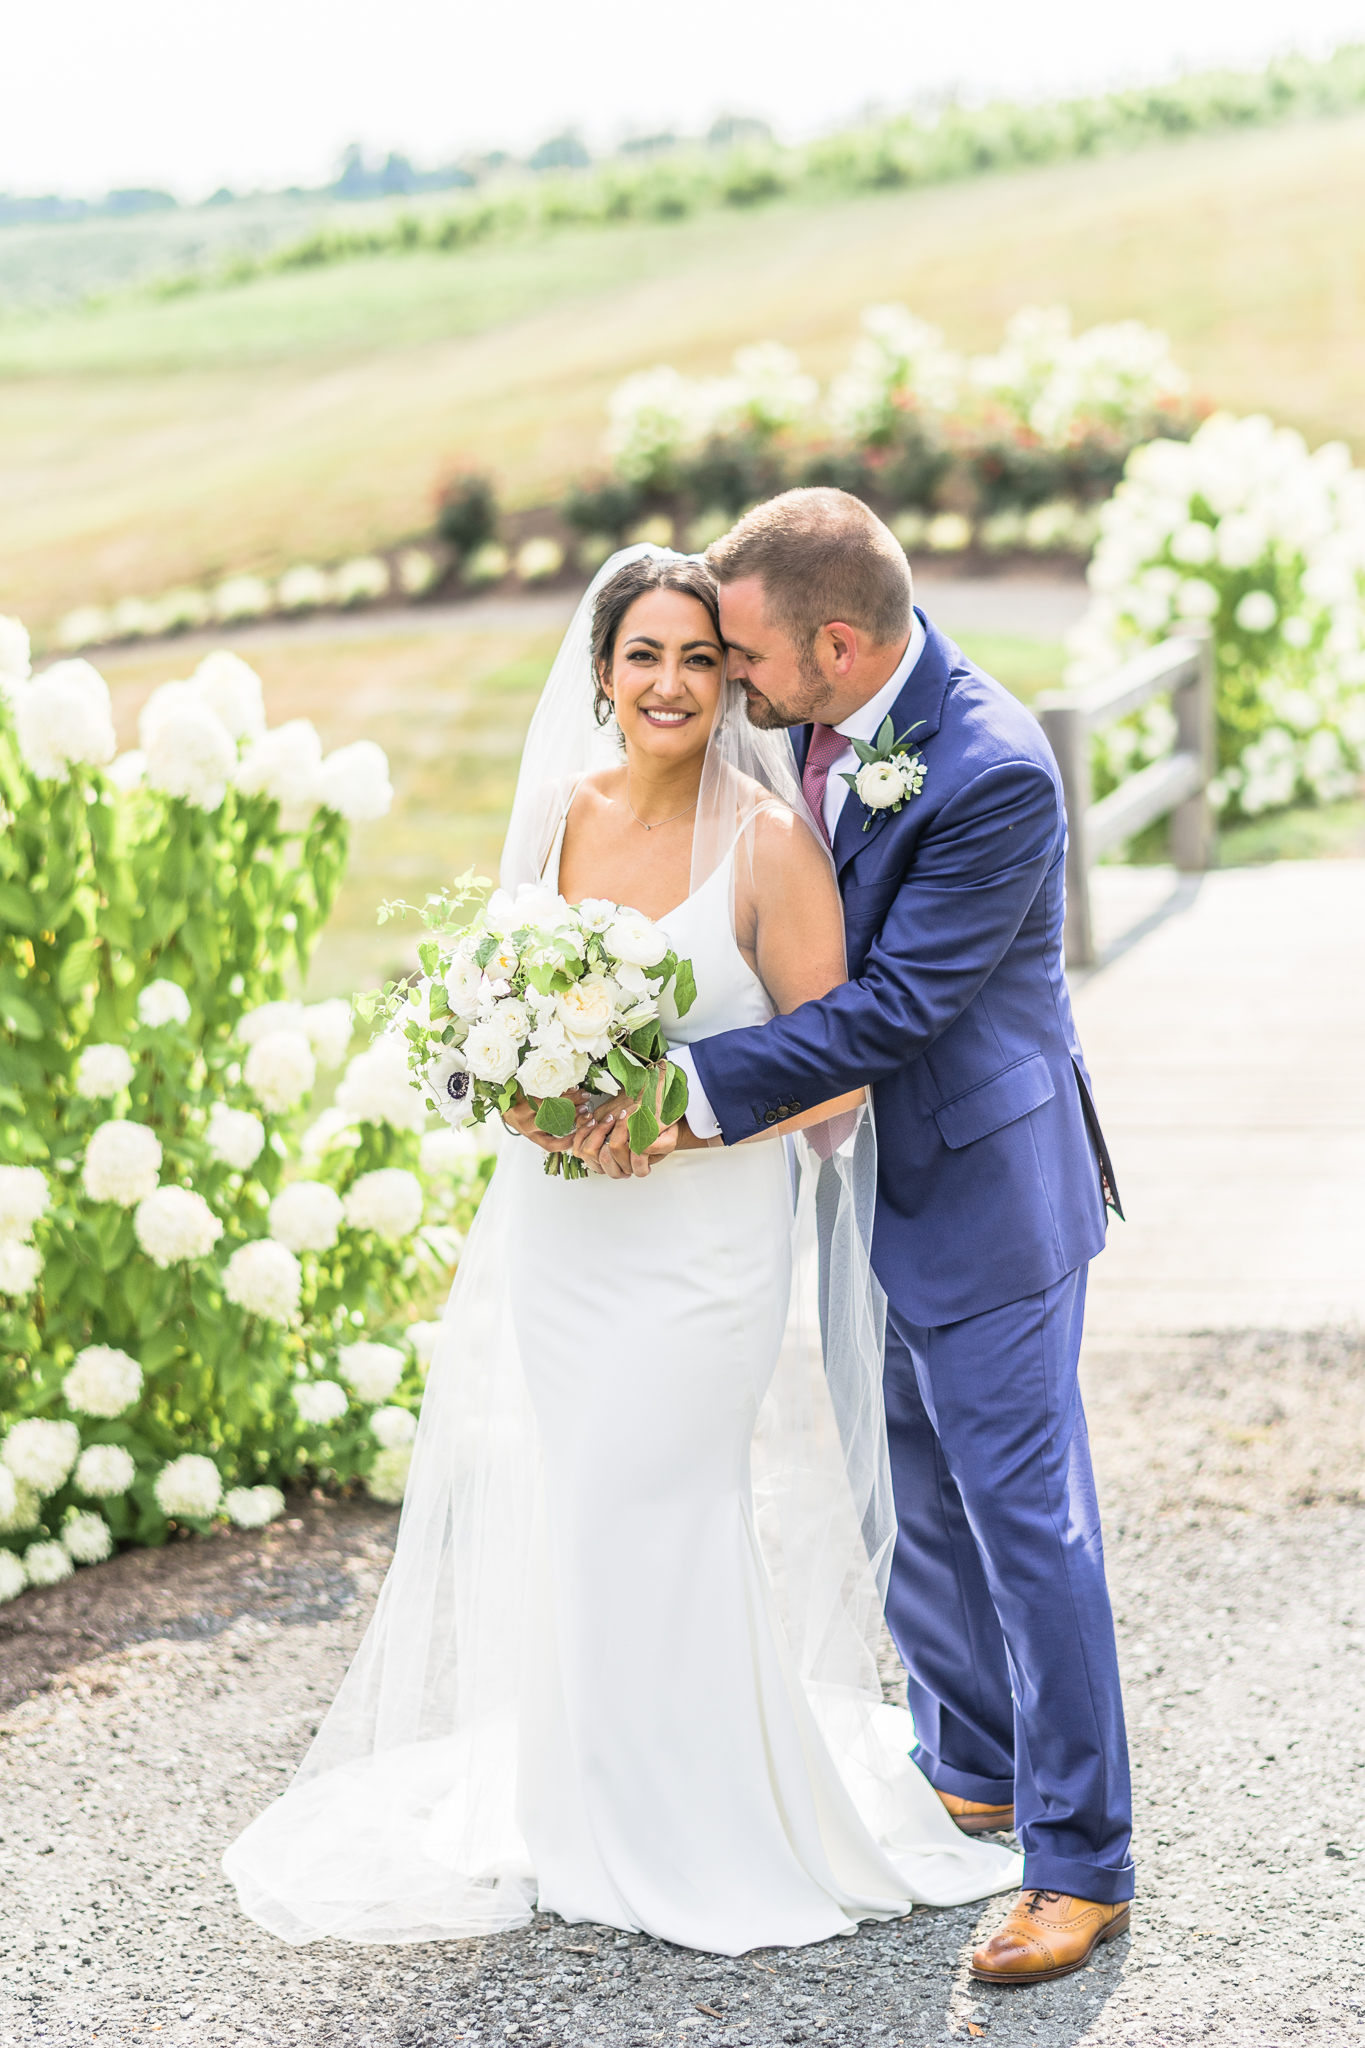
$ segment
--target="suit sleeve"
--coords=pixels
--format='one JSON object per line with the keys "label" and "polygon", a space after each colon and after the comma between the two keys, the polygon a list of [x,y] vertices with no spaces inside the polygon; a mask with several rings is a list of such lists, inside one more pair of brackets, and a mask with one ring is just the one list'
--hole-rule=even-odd
{"label": "suit sleeve", "polygon": [[1060,798],[1050,774],[1036,763],[1017,761],[990,767],[953,795],[921,837],[858,978],[764,1025],[721,1033],[692,1045],[696,1070],[727,1143],[737,1142],[802,1109],[883,1078],[923,1054],[971,1002],[1010,946],[1062,843]]}

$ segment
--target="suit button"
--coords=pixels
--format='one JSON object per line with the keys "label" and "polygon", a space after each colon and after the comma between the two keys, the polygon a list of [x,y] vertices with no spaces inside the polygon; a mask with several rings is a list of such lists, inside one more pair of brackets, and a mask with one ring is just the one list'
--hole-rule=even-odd
{"label": "suit button", "polygon": [[788,1115],[794,1115],[799,1114],[801,1110],[801,1106],[799,1102],[793,1101],[789,1108]]}
{"label": "suit button", "polygon": [[779,1119],[779,1111],[771,1109],[765,1113],[765,1122],[770,1125],[775,1124]]}

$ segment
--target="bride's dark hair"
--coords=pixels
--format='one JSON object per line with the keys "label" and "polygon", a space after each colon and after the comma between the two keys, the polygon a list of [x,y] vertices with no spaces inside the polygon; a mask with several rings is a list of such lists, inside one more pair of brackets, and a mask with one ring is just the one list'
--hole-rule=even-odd
{"label": "bride's dark hair", "polygon": [[602,685],[610,669],[622,620],[637,598],[654,590],[670,590],[694,598],[707,609],[719,643],[721,639],[718,605],[718,584],[702,562],[688,558],[645,556],[625,565],[602,586],[595,600],[592,619],[591,642],[594,683],[594,712],[598,725],[606,725],[613,713],[612,701]]}

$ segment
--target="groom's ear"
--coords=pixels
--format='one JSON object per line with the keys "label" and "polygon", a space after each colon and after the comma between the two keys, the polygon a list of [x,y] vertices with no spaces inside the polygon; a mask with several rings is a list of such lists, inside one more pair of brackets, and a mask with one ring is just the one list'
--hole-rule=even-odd
{"label": "groom's ear", "polygon": [[856,664],[859,653],[859,637],[857,629],[844,622],[836,621],[825,624],[818,638],[824,642],[824,651],[834,674],[842,676],[848,675]]}

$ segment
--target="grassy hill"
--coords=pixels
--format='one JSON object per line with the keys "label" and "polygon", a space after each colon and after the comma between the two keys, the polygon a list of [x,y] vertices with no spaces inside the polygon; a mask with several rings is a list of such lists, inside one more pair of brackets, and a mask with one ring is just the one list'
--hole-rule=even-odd
{"label": "grassy hill", "polygon": [[739,343],[768,336],[789,342],[822,377],[845,361],[863,305],[898,298],[940,323],[958,347],[986,348],[1021,303],[1066,301],[1080,323],[1134,315],[1166,328],[1204,396],[1238,410],[1266,409],[1316,440],[1343,435],[1365,451],[1365,116],[1150,147],[1143,152],[821,204],[780,200],[765,208],[603,230],[572,229],[508,246],[397,255],[263,277],[244,287],[15,318],[0,328],[0,610],[20,612],[39,628],[77,603],[155,592],[231,569],[277,570],[296,560],[333,559],[425,529],[437,476],[454,461],[493,469],[509,503],[542,502],[598,456],[606,393],[624,373],[662,359],[691,374],[719,369]]}

